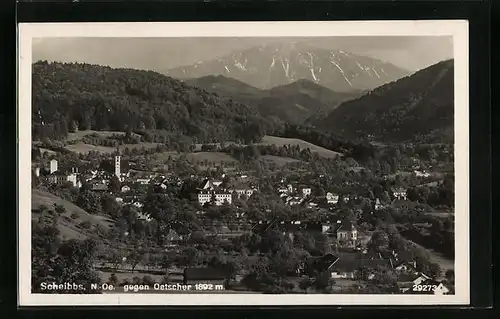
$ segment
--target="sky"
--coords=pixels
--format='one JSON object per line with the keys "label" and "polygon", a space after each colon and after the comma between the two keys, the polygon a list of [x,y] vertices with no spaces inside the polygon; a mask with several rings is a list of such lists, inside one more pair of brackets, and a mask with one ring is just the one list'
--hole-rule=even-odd
{"label": "sky", "polygon": [[192,64],[198,61],[209,60],[229,54],[234,51],[244,50],[256,46],[271,42],[289,42],[296,41],[305,42],[318,47],[330,49],[338,49],[360,55],[368,56],[387,61],[410,71],[416,71],[436,63],[453,57],[453,46],[451,37],[436,36],[389,36],[379,37],[373,36],[353,37],[344,37],[310,38],[137,38],[82,38],[41,38],[33,39],[33,61],[41,60],[65,62],[81,62],[118,67],[163,71],[168,69]]}

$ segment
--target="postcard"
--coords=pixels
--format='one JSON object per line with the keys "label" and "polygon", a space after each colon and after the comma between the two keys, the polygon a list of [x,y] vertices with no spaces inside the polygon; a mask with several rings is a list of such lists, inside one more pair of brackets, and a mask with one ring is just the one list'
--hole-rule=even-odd
{"label": "postcard", "polygon": [[469,303],[469,235],[468,22],[459,20],[418,21],[103,23],[19,23],[18,72],[18,192],[19,306],[174,305],[465,305]]}

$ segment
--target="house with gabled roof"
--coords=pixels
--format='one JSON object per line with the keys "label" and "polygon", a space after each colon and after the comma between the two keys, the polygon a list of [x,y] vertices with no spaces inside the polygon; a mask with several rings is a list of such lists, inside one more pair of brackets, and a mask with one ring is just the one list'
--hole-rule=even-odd
{"label": "house with gabled roof", "polygon": [[358,233],[356,228],[350,220],[346,219],[343,222],[342,220],[339,226],[338,226],[336,230],[337,240],[340,245],[345,246],[351,247],[355,247],[358,239]]}
{"label": "house with gabled roof", "polygon": [[168,233],[165,236],[164,234],[164,238],[168,244],[173,245],[175,245],[182,241],[182,237],[178,235],[176,231],[172,229],[169,229]]}

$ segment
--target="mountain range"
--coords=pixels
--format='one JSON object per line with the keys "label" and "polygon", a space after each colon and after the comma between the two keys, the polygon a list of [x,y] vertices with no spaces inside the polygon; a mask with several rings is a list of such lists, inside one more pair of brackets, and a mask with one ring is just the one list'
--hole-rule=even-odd
{"label": "mountain range", "polygon": [[234,52],[226,56],[207,61],[200,61],[192,65],[174,68],[163,72],[167,75],[179,79],[190,79],[213,75],[223,75],[240,81],[260,89],[267,89],[292,83],[302,79],[306,79],[337,92],[347,92],[373,89],[379,86],[408,75],[410,72],[387,62],[369,57],[354,54],[340,50],[331,50],[313,47],[307,44],[299,43],[275,43],[251,48],[246,50]]}
{"label": "mountain range", "polygon": [[220,75],[211,75],[200,78],[185,80],[185,83],[193,86],[202,88],[209,92],[213,92],[223,97],[232,99],[250,106],[254,108],[264,117],[273,117],[282,121],[296,123],[300,123],[310,117],[319,113],[327,113],[332,110],[343,102],[360,96],[363,92],[335,92],[308,80],[302,79],[287,85],[279,86],[268,90],[260,89],[254,87],[237,80]]}
{"label": "mountain range", "polygon": [[343,103],[331,112],[328,116],[317,120],[314,125],[321,130],[328,131],[353,140],[355,139],[398,142],[403,141],[438,142],[453,142],[454,122],[454,60],[446,60],[419,71],[411,75],[377,88],[358,98]]}
{"label": "mountain range", "polygon": [[362,141],[400,142],[404,141],[453,142],[454,96],[454,73],[453,60],[447,60],[367,92],[344,93],[336,92],[308,80],[301,80],[266,90],[253,87],[240,81],[221,76],[212,76],[182,81],[151,71],[120,69],[81,63],[58,63],[38,62],[33,64],[32,111],[34,138],[59,138],[72,126],[84,130],[88,129],[120,131],[133,130],[154,130],[189,136],[196,142],[231,141],[249,142],[258,140],[259,136],[277,129],[282,125],[268,118],[275,117],[282,121],[306,121],[302,124],[320,132],[331,133],[345,140]]}

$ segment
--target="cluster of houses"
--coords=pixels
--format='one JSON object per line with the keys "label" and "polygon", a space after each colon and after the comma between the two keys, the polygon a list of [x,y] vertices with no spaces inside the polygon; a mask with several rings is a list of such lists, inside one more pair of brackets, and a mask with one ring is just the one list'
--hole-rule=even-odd
{"label": "cluster of houses", "polygon": [[78,168],[71,168],[70,173],[66,170],[60,170],[58,166],[58,162],[56,159],[52,159],[49,164],[49,168],[38,166],[34,167],[35,175],[40,178],[44,178],[51,184],[61,185],[69,182],[75,187],[81,188],[82,184],[79,177]]}
{"label": "cluster of houses", "polygon": [[297,188],[290,184],[278,188],[278,192],[280,196],[284,200],[286,204],[291,206],[303,204],[311,194],[312,190],[310,187],[304,186]]}
{"label": "cluster of houses", "polygon": [[232,204],[233,197],[240,198],[243,196],[250,197],[257,191],[257,188],[253,186],[243,186],[232,188],[226,188],[222,186],[223,182],[219,180],[204,179],[200,186],[196,188],[196,197],[199,204],[203,206],[207,203],[213,203],[218,206],[225,204]]}
{"label": "cluster of houses", "polygon": [[440,295],[448,294],[450,289],[440,282],[423,273],[416,270],[416,261],[410,253],[402,253],[398,254],[393,251],[385,254],[342,253],[337,255],[331,254],[327,254],[321,257],[312,257],[298,267],[297,272],[300,275],[313,275],[319,273],[327,274],[333,279],[349,279],[353,280],[357,278],[370,281],[376,279],[376,270],[383,268],[394,270],[397,275],[397,285],[401,293],[420,293],[412,288],[424,285],[435,288],[431,291],[425,292]]}

